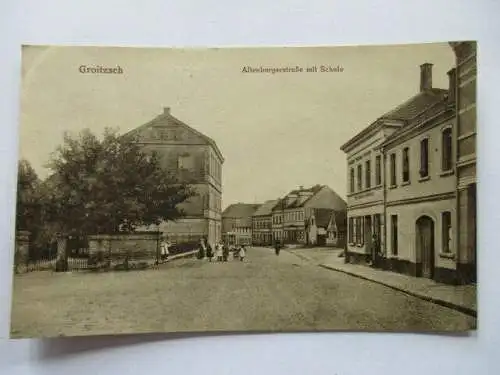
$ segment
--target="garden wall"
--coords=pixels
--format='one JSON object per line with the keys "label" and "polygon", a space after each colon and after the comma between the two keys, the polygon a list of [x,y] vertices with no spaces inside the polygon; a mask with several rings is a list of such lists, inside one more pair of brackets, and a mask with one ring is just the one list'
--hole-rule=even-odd
{"label": "garden wall", "polygon": [[89,257],[102,257],[112,263],[119,263],[128,258],[129,261],[140,261],[150,263],[154,263],[157,259],[159,255],[159,248],[162,232],[135,232],[131,233],[107,234],[92,235],[88,236],[89,252]]}

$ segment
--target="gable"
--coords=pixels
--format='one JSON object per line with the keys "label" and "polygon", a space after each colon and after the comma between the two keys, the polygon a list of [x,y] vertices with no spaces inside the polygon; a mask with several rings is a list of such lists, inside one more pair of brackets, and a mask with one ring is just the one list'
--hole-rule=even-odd
{"label": "gable", "polygon": [[159,116],[148,123],[126,134],[137,138],[138,142],[143,143],[174,144],[200,144],[207,145],[209,144],[206,139],[188,126],[177,121],[173,118],[169,116]]}
{"label": "gable", "polygon": [[308,200],[304,205],[309,208],[324,208],[341,211],[346,210],[347,206],[346,202],[331,189],[327,186],[324,186],[321,190]]}

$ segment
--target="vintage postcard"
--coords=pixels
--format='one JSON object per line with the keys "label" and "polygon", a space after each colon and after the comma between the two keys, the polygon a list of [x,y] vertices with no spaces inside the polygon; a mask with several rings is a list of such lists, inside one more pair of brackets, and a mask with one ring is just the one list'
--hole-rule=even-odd
{"label": "vintage postcard", "polygon": [[21,338],[157,332],[284,331],[348,331],[461,332],[477,329],[476,278],[476,42],[469,41],[452,42],[380,46],[229,48],[133,48],[117,47],[23,46],[20,133],[11,324],[11,338]]}

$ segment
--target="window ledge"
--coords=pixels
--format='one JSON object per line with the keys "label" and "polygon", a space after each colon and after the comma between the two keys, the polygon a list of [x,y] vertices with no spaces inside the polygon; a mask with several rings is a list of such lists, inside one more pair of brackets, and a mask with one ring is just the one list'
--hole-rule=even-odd
{"label": "window ledge", "polygon": [[406,181],[402,183],[401,186],[406,186],[411,184],[411,182],[410,181]]}
{"label": "window ledge", "polygon": [[361,248],[365,245],[361,244],[357,244],[355,245],[359,248]]}
{"label": "window ledge", "polygon": [[398,259],[396,260],[400,259],[399,255],[390,254],[392,255],[388,255],[387,258],[388,259]]}
{"label": "window ledge", "polygon": [[425,176],[427,177],[421,177],[419,180],[419,182],[424,182],[430,180],[430,176]]}
{"label": "window ledge", "polygon": [[452,169],[450,170],[442,171],[440,175],[442,177],[444,177],[449,176],[454,174],[454,170]]}
{"label": "window ledge", "polygon": [[455,259],[455,254],[450,252],[441,252],[440,254],[439,252],[439,257],[449,259]]}
{"label": "window ledge", "polygon": [[397,185],[391,185],[390,184],[389,189],[393,189],[397,188]]}

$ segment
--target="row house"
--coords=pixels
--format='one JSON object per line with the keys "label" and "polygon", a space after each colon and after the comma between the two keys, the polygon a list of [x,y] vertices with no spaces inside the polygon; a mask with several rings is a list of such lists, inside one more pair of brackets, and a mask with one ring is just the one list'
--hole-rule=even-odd
{"label": "row house", "polygon": [[[454,284],[456,276],[455,254],[456,248],[454,237],[457,228],[455,159],[453,149],[453,135],[456,131],[455,112],[455,68],[449,72],[449,90],[437,91],[439,99],[414,117],[388,138],[381,147],[382,153],[386,156],[385,171],[386,190],[385,203],[387,226],[386,234],[387,242],[384,266],[391,270],[419,277],[423,277]],[[424,75],[430,90],[431,78],[430,65],[426,65]]]}
{"label": "row house", "polygon": [[301,187],[290,192],[276,204],[272,211],[272,224],[273,240],[288,244],[317,244],[317,238],[308,229],[308,224],[316,209],[329,209],[337,211],[346,211],[346,202],[335,192],[329,187],[325,185],[316,185],[310,188]]}
{"label": "row house", "polygon": [[[349,190],[348,201],[348,234],[347,257],[350,262],[370,262],[375,266],[402,273],[449,283],[458,283],[457,262],[457,242],[458,234],[457,203],[456,148],[454,140],[457,132],[456,113],[457,73],[455,68],[449,71],[449,89],[432,88],[432,65],[427,63],[420,67],[420,91],[406,102],[383,116],[341,147],[347,153]],[[375,172],[370,166],[375,161]]]}
{"label": "row house", "polygon": [[252,244],[255,245],[265,246],[269,246],[273,244],[272,225],[272,211],[278,202],[278,200],[268,200],[257,209],[252,216]]}
{"label": "row house", "polygon": [[222,212],[222,233],[223,241],[229,244],[242,245],[251,245],[252,241],[252,219],[253,215],[260,205],[256,204],[237,203],[229,206]]}
{"label": "row house", "polygon": [[476,242],[477,220],[476,185],[477,181],[476,162],[476,109],[477,43],[473,41],[465,41],[461,42],[451,42],[450,44],[455,54],[457,71],[456,78],[457,89],[456,94],[456,123],[457,121],[455,144],[457,183],[457,207],[458,233],[456,246],[457,250],[456,256],[458,276],[463,283],[476,282]]}
{"label": "row house", "polygon": [[146,123],[130,131],[123,136],[139,144],[145,153],[150,154],[155,153],[158,157],[163,168],[172,178],[182,183],[188,184],[194,191],[195,195],[179,205],[186,215],[175,221],[167,221],[162,223],[154,228],[139,228],[145,230],[158,230],[167,234],[170,240],[174,242],[191,242],[198,241],[203,236],[213,243],[221,240],[222,167],[224,159],[215,141],[180,120],[172,115],[169,108],[165,108],[162,113]]}

